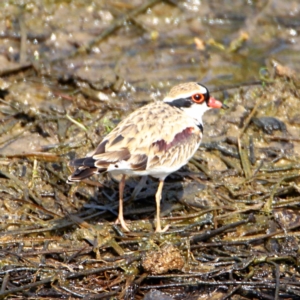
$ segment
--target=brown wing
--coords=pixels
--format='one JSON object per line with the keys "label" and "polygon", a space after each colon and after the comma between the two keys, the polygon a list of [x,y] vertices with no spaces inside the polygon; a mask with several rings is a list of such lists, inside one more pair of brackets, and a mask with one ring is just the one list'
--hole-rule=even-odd
{"label": "brown wing", "polygon": [[[127,149],[130,155],[127,159],[133,169],[145,169],[150,167],[150,161],[158,155],[158,152],[165,153],[170,153],[170,149],[174,147],[179,149],[183,145],[194,143],[199,144],[201,137],[201,132],[192,119],[185,116],[181,110],[162,102],[156,102],[145,106],[137,110],[131,114],[118,125],[105,139],[98,147],[92,155],[94,159],[101,161],[106,160],[107,155],[115,154],[116,160],[120,149]],[[189,154],[189,150],[179,150],[187,153],[182,153],[183,157]],[[119,161],[124,160],[124,156],[119,156]],[[105,147],[104,152],[102,146],[105,142]]]}
{"label": "brown wing", "polygon": [[186,163],[193,155],[197,149],[200,143],[201,139],[201,132],[193,127],[188,127],[181,132],[175,135],[174,140],[167,144],[164,140],[160,140],[152,144],[151,154],[148,161],[148,168],[155,168],[163,165],[168,168],[179,166],[180,167]]}
{"label": "brown wing", "polygon": [[[134,170],[144,170],[168,161],[168,164],[180,159],[187,160],[194,152],[201,139],[201,132],[192,119],[185,116],[181,110],[162,102],[155,102],[140,108],[121,121],[115,129],[108,134],[95,150],[85,158],[76,160],[71,164],[87,174],[86,168],[94,168],[94,173],[107,168],[110,164],[114,164],[121,161],[127,161],[130,168]],[[190,144],[190,148],[185,146]]]}

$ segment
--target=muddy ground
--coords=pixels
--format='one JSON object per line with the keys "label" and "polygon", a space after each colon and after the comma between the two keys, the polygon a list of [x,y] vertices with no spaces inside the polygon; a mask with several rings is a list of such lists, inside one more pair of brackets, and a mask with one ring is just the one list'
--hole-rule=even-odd
{"label": "muddy ground", "polygon": [[[0,299],[209,299],[300,299],[299,275],[300,131],[300,80],[298,76],[300,67],[300,6],[299,1],[140,1],[33,1],[0,2],[0,271]],[[118,179],[108,175],[96,176],[75,185],[68,185],[65,181],[72,171],[68,164],[71,159],[86,155],[125,116],[142,105],[162,99],[172,85],[188,81],[195,81],[204,83],[214,96],[230,107],[225,111],[212,110],[205,115],[203,143],[189,164],[167,178],[163,193],[162,209],[163,225],[171,225],[167,233],[155,234],[154,224],[156,180],[148,178],[146,186],[134,200],[130,196],[139,179],[129,178],[125,191],[125,217],[132,231],[126,234],[115,223],[118,205]]]}

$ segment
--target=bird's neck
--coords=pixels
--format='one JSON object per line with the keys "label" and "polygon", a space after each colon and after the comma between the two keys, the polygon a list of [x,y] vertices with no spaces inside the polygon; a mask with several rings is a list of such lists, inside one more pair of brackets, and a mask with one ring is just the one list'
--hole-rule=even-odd
{"label": "bird's neck", "polygon": [[208,110],[209,110],[209,107],[206,106],[206,107],[198,105],[192,105],[191,107],[185,108],[181,108],[182,111],[188,116],[193,119],[198,127],[203,130],[203,125],[202,118],[204,113]]}

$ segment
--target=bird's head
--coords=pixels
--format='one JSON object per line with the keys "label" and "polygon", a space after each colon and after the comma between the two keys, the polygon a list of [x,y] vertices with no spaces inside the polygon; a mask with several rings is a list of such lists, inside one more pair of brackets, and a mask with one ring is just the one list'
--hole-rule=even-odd
{"label": "bird's head", "polygon": [[209,92],[207,88],[201,84],[194,82],[189,82],[177,85],[172,88],[163,101],[170,105],[178,108],[186,112],[189,116],[193,118],[200,124],[202,124],[202,117],[204,113],[208,110],[212,108],[227,108],[227,106],[222,103],[214,98],[210,96]]}

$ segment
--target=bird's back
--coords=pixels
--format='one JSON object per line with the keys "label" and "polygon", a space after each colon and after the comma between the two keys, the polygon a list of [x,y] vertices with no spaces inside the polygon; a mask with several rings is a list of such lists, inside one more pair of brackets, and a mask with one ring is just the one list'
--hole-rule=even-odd
{"label": "bird's back", "polygon": [[200,143],[202,133],[195,123],[195,121],[178,108],[163,102],[154,102],[140,108],[132,113],[119,123],[116,128],[107,135],[95,150],[86,158],[73,161],[72,165],[78,168],[70,178],[72,180],[81,180],[80,175],[88,175],[91,171],[93,173],[105,170],[117,173],[132,175],[150,175],[161,178],[178,169],[188,161],[197,149]]}

